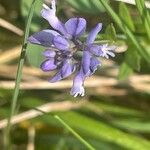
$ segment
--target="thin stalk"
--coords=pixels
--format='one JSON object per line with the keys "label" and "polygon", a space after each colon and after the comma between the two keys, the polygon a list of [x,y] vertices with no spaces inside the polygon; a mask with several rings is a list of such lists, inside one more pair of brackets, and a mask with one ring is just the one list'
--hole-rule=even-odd
{"label": "thin stalk", "polygon": [[85,140],[75,131],[66,123],[58,116],[56,115],[54,116],[63,126],[75,136],[87,149],[92,150],[97,150]]}
{"label": "thin stalk", "polygon": [[116,13],[107,3],[105,0],[99,0],[103,5],[107,11],[112,17],[121,30],[124,32],[134,45],[136,48],[139,54],[144,58],[145,58],[145,59],[150,65],[150,58],[149,60],[150,56],[150,53],[145,49],[143,47],[139,42],[132,32],[131,31],[126,25],[124,25],[121,19]]}
{"label": "thin stalk", "polygon": [[22,71],[24,63],[26,53],[27,45],[27,40],[29,35],[30,27],[33,15],[34,9],[35,4],[36,0],[33,0],[30,8],[28,17],[26,26],[25,30],[24,39],[21,51],[18,67],[17,71],[17,75],[16,78],[14,91],[12,100],[11,105],[10,116],[9,114],[7,126],[4,134],[4,146],[6,150],[7,150],[11,149],[10,144],[10,137],[11,125],[11,121],[12,117],[14,114],[16,109],[17,103],[19,92],[20,84],[22,76]]}
{"label": "thin stalk", "polygon": [[[52,116],[54,116],[55,120],[56,119],[69,131],[84,145],[88,150],[96,150],[94,147],[85,140],[75,131],[66,123],[65,124],[64,120],[61,119],[58,115],[54,115],[51,113]],[[37,108],[34,108],[35,110],[40,112],[44,114],[45,115],[49,115],[49,113],[45,112],[44,111]]]}
{"label": "thin stalk", "polygon": [[143,23],[145,27],[147,35],[150,41],[150,15],[145,5],[145,4],[144,0],[135,0],[137,8],[143,21]]}

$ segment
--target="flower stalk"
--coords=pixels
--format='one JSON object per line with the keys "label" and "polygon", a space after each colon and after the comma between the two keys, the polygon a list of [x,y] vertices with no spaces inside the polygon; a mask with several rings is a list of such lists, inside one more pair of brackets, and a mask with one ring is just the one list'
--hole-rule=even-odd
{"label": "flower stalk", "polygon": [[25,59],[26,51],[28,42],[27,40],[29,36],[30,27],[34,11],[35,4],[36,0],[33,0],[30,8],[28,16],[25,30],[24,39],[22,47],[19,61],[18,65],[17,74],[16,78],[14,91],[12,99],[11,104],[10,114],[8,118],[7,126],[4,133],[4,147],[6,150],[10,150],[11,148],[10,136],[11,128],[11,121],[12,117],[15,113],[16,107],[17,107],[17,103],[19,92],[20,84],[22,76],[22,71]]}

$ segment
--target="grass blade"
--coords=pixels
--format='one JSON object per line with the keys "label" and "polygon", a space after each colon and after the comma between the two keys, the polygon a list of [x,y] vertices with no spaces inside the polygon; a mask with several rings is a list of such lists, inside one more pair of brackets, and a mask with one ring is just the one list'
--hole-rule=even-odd
{"label": "grass blade", "polygon": [[9,150],[10,148],[10,137],[11,123],[11,119],[15,112],[17,104],[17,101],[19,93],[19,89],[22,76],[22,71],[24,63],[24,61],[26,53],[27,41],[29,34],[31,22],[33,16],[34,8],[36,0],[33,0],[30,8],[28,17],[26,26],[25,31],[24,39],[22,47],[19,61],[18,66],[17,74],[15,84],[14,92],[12,100],[10,114],[8,118],[8,121],[6,129],[4,135],[4,146],[6,150]]}
{"label": "grass blade", "polygon": [[87,149],[92,150],[97,150],[94,148],[86,141],[76,132],[66,123],[58,116],[56,114],[54,117],[68,130],[76,137],[79,141],[87,147]]}
{"label": "grass blade", "polygon": [[119,4],[119,15],[124,23],[126,24],[131,31],[135,31],[135,27],[133,22],[129,11],[127,6],[122,2]]}
{"label": "grass blade", "polygon": [[106,0],[99,0],[103,5],[107,11],[112,17],[116,23],[120,28],[128,37],[136,48],[140,55],[144,58],[145,58],[145,59],[149,64],[150,62],[150,55],[147,50],[142,47],[139,43],[139,42],[129,28],[123,23],[121,19],[115,12],[105,1]]}
{"label": "grass blade", "polygon": [[63,120],[69,124],[69,126],[76,128],[82,134],[84,133],[89,136],[94,138],[94,137],[100,140],[100,139],[117,144],[122,147],[127,149],[140,150],[149,150],[150,146],[150,142],[147,140],[141,137],[132,134],[126,133],[120,130],[100,121],[95,120],[81,114],[73,112],[66,112],[64,113],[57,113]]}
{"label": "grass blade", "polygon": [[145,4],[144,0],[135,0],[137,8],[139,12],[144,23],[144,24],[148,38],[150,39],[150,15],[145,5]]}

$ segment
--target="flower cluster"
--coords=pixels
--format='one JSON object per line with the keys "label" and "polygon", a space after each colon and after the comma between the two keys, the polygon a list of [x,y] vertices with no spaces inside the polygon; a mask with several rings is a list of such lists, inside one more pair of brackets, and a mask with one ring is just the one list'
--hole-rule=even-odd
{"label": "flower cluster", "polygon": [[87,37],[86,41],[84,43],[80,41],[80,38],[84,33],[86,29],[86,20],[83,18],[73,18],[69,19],[65,24],[61,22],[56,15],[56,7],[55,0],[51,0],[51,8],[44,4],[41,13],[42,17],[48,21],[51,26],[54,30],[47,29],[34,34],[27,39],[32,43],[41,45],[47,48],[46,49],[43,54],[46,59],[41,65],[41,69],[46,72],[47,71],[51,71],[57,69],[58,71],[50,81],[51,82],[55,82],[64,79],[70,75],[74,72],[77,72],[73,80],[73,84],[72,88],[70,92],[75,97],[78,95],[84,96],[85,92],[84,87],[84,82],[85,78],[92,75],[97,69],[97,67],[101,65],[100,61],[99,61],[98,57],[104,57],[108,59],[110,55],[113,57],[115,56],[113,52],[115,48],[114,46],[108,46],[107,44],[99,45],[94,44],[95,38],[102,28],[102,24],[98,23],[91,31]]}

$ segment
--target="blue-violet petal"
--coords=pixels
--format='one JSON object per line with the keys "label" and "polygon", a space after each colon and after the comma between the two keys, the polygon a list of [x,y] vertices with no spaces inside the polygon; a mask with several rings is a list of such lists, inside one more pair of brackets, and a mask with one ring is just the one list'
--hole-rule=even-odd
{"label": "blue-violet petal", "polygon": [[51,26],[56,30],[57,30],[63,34],[66,34],[66,31],[64,25],[58,18],[56,15],[56,4],[55,0],[52,0],[51,3],[51,8],[44,4],[43,3],[43,8],[41,12],[41,16],[48,21]]}
{"label": "blue-violet petal", "polygon": [[83,52],[82,62],[81,63],[83,69],[83,73],[86,75],[88,75],[90,72],[90,65],[91,53],[90,55],[89,51],[85,50]]}
{"label": "blue-violet petal", "polygon": [[78,37],[82,35],[85,31],[86,27],[86,20],[83,18],[72,18],[68,20],[65,24],[66,29],[69,34],[74,37]]}
{"label": "blue-violet petal", "polygon": [[97,35],[100,31],[102,28],[102,23],[98,23],[91,31],[88,36],[86,42],[87,45],[92,44],[94,41]]}
{"label": "blue-violet petal", "polygon": [[48,58],[54,58],[56,54],[57,53],[53,50],[48,49],[43,52],[43,56],[47,57]]}
{"label": "blue-violet petal", "polygon": [[81,69],[74,78],[73,83],[73,85],[71,89],[70,94],[74,96],[75,97],[79,96],[77,95],[84,96],[85,92],[84,86],[83,86],[85,78],[84,74],[82,70],[83,69]]}
{"label": "blue-violet petal", "polygon": [[59,36],[55,36],[53,40],[53,43],[56,48],[61,50],[65,50],[69,49],[69,43],[67,39],[66,40],[63,36],[57,35]]}
{"label": "blue-violet petal", "polygon": [[52,46],[52,41],[54,37],[55,36],[60,34],[53,30],[44,30],[39,32],[38,32],[30,36],[28,39],[29,42],[34,44],[38,44],[43,46],[48,47]]}
{"label": "blue-violet petal", "polygon": [[54,63],[54,59],[48,59],[44,61],[41,65],[41,69],[46,72],[49,71],[56,69],[57,67]]}
{"label": "blue-violet petal", "polygon": [[96,57],[92,57],[91,59],[90,66],[91,73],[90,74],[91,76],[94,72],[95,74],[95,70],[96,71],[98,66],[101,65],[100,62]]}

